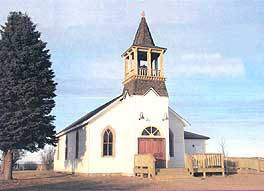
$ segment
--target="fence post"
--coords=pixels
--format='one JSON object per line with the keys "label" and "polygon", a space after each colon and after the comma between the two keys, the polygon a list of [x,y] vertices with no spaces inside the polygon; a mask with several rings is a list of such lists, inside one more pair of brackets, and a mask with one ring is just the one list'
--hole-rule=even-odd
{"label": "fence post", "polygon": [[203,163],[202,162],[203,167],[201,168],[205,168],[205,155],[202,155]]}
{"label": "fence post", "polygon": [[206,171],[205,170],[206,166],[206,162],[205,164],[206,160],[206,155],[202,155],[203,161],[203,168],[202,166],[203,170],[203,176],[205,179],[206,176]]}
{"label": "fence post", "polygon": [[258,167],[257,171],[260,172],[261,171],[260,167],[261,169],[260,163],[260,161],[261,163],[260,158],[257,158]]}

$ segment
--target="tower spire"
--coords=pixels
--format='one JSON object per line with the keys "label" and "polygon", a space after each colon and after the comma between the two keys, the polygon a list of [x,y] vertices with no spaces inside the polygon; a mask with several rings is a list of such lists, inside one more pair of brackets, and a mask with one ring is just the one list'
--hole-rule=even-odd
{"label": "tower spire", "polygon": [[136,33],[135,38],[133,42],[133,45],[138,46],[151,47],[155,47],[155,43],[154,42],[150,31],[147,23],[146,20],[144,10],[141,14],[141,21],[139,25],[138,29]]}
{"label": "tower spire", "polygon": [[143,11],[142,10],[141,17],[145,17],[145,12]]}

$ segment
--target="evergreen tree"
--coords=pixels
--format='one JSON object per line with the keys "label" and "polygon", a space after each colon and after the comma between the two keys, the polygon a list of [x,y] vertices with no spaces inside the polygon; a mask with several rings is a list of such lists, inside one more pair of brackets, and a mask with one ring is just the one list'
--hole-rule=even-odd
{"label": "evergreen tree", "polygon": [[53,79],[54,75],[51,65],[49,51],[46,47],[46,43],[40,40],[41,33],[36,30],[36,26],[27,15],[20,12],[11,12],[6,22],[0,30],[1,35],[0,44],[0,148],[4,153],[4,161],[5,167],[4,169],[5,179],[12,179],[12,150],[21,149],[33,152],[43,148],[45,144],[50,144],[54,145],[56,143],[54,120],[54,116],[50,114],[55,104],[54,98],[55,94],[56,84]]}

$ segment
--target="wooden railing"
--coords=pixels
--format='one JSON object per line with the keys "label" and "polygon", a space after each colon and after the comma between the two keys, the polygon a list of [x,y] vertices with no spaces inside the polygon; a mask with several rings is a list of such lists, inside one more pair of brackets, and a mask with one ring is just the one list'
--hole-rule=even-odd
{"label": "wooden railing", "polygon": [[203,173],[204,177],[205,176],[207,172],[221,172],[224,176],[224,158],[223,154],[217,153],[200,153],[202,154],[198,154],[186,155],[185,160],[186,164],[186,168],[190,171],[191,174],[198,172],[196,173]]}
{"label": "wooden railing", "polygon": [[198,154],[186,155],[185,158],[185,166],[191,174],[196,173],[204,173],[204,177],[207,172],[222,172],[222,174],[227,173],[227,174],[234,173],[245,173],[260,172],[264,172],[264,158],[260,158],[254,157],[256,158],[236,157],[225,157],[221,154],[215,153],[206,153],[202,154]]}
{"label": "wooden railing", "polygon": [[145,177],[152,178],[155,176],[155,159],[152,154],[136,154],[134,157],[134,172],[135,176],[141,177]]}
{"label": "wooden railing", "polygon": [[264,158],[259,158],[259,169],[261,172],[264,171]]}
{"label": "wooden railing", "polygon": [[256,158],[237,157],[226,157],[225,160],[226,171],[229,173],[237,173],[243,171],[249,171],[264,172],[264,158],[260,158],[254,157]]}
{"label": "wooden railing", "polygon": [[191,155],[187,154],[185,156],[185,167],[188,171],[189,173],[193,175],[193,166],[192,159]]}
{"label": "wooden railing", "polygon": [[196,154],[192,155],[192,162],[193,168],[211,168],[222,167],[224,164],[224,159],[222,154],[214,153],[207,153],[205,154]]}

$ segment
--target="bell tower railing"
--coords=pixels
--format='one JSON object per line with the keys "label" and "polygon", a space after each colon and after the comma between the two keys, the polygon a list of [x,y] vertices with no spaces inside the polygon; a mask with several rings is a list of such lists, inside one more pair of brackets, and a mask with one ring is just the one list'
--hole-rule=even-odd
{"label": "bell tower railing", "polygon": [[125,67],[125,78],[124,83],[132,79],[138,78],[142,79],[161,80],[165,80],[164,73],[164,63],[163,59],[164,49],[162,48],[152,48],[146,47],[132,46],[122,55],[124,59]]}
{"label": "bell tower railing", "polygon": [[162,77],[161,76],[160,70],[153,69],[152,72],[152,76]]}
{"label": "bell tower railing", "polygon": [[147,68],[139,68],[138,71],[138,75],[141,76],[146,76],[147,74]]}
{"label": "bell tower railing", "polygon": [[148,75],[148,69],[146,68],[139,68],[138,71],[138,75],[141,76],[146,76],[157,77],[161,77],[161,73],[160,70],[152,69],[151,71],[151,75]]}

